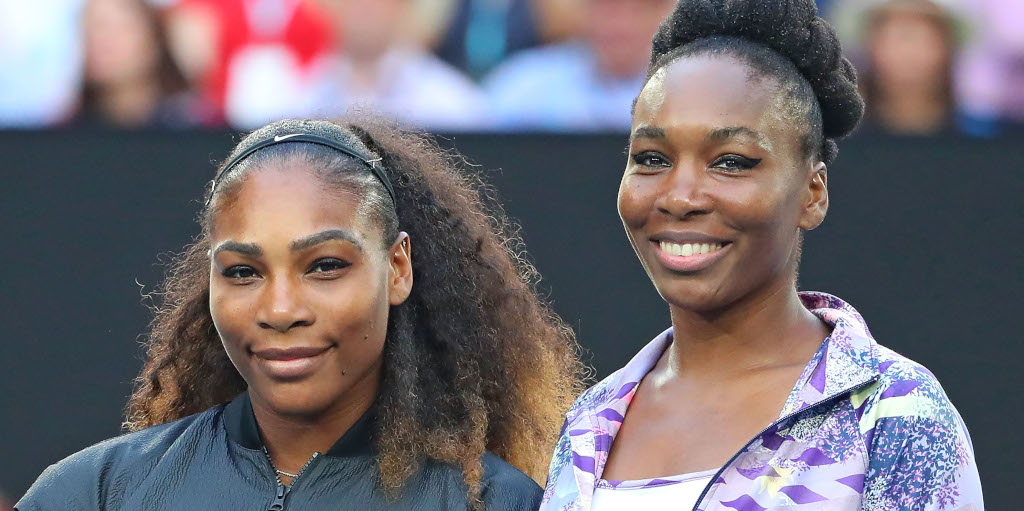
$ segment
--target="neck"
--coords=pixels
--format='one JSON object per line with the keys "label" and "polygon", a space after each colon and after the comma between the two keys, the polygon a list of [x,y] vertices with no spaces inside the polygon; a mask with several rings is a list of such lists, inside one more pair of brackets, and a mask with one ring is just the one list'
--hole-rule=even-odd
{"label": "neck", "polygon": [[805,364],[829,332],[828,327],[802,305],[791,277],[758,293],[754,293],[724,310],[712,313],[688,311],[672,306],[671,311],[674,333],[673,342],[668,351],[665,369],[675,376],[712,381],[727,380],[738,374],[752,370]]}
{"label": "neck", "polygon": [[598,69],[602,76],[610,80],[627,80],[632,79],[644,72],[645,67],[636,65],[637,62],[644,62],[644,59],[636,60],[634,59],[627,62],[623,62],[619,59],[611,57],[603,57],[599,55],[596,57]]}
{"label": "neck", "polygon": [[381,68],[383,63],[383,59],[389,48],[382,48],[372,52],[349,52],[348,57],[352,67],[348,85],[351,88],[362,93],[377,93],[380,85],[380,75],[383,71]]}
{"label": "neck", "polygon": [[158,105],[160,94],[159,86],[151,80],[135,80],[102,89],[97,91],[97,102],[98,110],[106,117],[118,125],[132,127],[142,125],[149,121],[153,111]]}
{"label": "neck", "polygon": [[384,41],[377,44],[369,44],[362,46],[350,46],[345,50],[345,54],[352,64],[353,68],[359,71],[377,73],[381,62],[392,49],[396,47],[398,43],[395,41]]}
{"label": "neck", "polygon": [[297,474],[315,452],[325,453],[360,419],[373,403],[376,396],[379,372],[371,371],[367,378],[345,393],[345,399],[320,413],[305,415],[282,414],[272,409],[268,403],[250,390],[253,411],[265,446],[277,470]]}
{"label": "neck", "polygon": [[947,119],[948,114],[946,105],[941,100],[937,91],[908,89],[910,90],[893,91],[879,97],[875,109],[881,121],[891,130],[904,133],[930,133],[941,129]]}

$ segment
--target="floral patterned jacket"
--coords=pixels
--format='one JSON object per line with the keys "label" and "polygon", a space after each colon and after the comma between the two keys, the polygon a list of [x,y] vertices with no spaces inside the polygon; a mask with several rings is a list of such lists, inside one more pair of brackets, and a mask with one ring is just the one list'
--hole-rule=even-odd
{"label": "floral patterned jacket", "polygon": [[[693,511],[857,511],[983,511],[983,497],[971,442],[964,423],[932,374],[925,368],[874,342],[860,313],[840,299],[823,293],[800,293],[805,306],[834,329],[805,368],[776,422],[755,437],[719,470],[701,496]],[[589,511],[595,487],[600,478],[612,445],[639,382],[651,370],[672,341],[671,328],[648,344],[624,367],[585,392],[570,409],[552,460],[541,511]]]}

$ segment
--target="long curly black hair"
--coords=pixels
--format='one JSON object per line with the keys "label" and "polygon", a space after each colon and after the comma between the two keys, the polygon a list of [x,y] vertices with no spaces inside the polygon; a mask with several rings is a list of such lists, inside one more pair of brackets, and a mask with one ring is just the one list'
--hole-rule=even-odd
{"label": "long curly black hair", "polygon": [[408,232],[416,247],[413,265],[415,284],[408,300],[390,309],[378,406],[379,474],[384,488],[398,490],[425,458],[454,463],[462,468],[472,502],[478,507],[483,453],[488,449],[540,481],[566,411],[579,391],[584,373],[572,332],[537,296],[534,290],[538,275],[522,256],[521,242],[479,177],[460,169],[463,160],[421,135],[409,133],[381,120],[358,119],[348,121],[290,120],[273,123],[245,137],[232,152],[233,157],[265,139],[298,132],[333,139],[381,163],[393,182],[395,202],[361,162],[332,149],[308,143],[279,144],[257,151],[220,178],[201,215],[202,232],[173,263],[165,282],[147,343],[149,355],[127,407],[126,427],[131,430],[171,421],[228,401],[247,387],[228,358],[215,330],[209,308],[209,225],[218,208],[231,206],[228,191],[253,169],[289,158],[299,158],[328,184],[358,192],[390,243],[400,230]]}
{"label": "long curly black hair", "polygon": [[654,37],[648,73],[649,77],[666,65],[684,56],[703,54],[726,54],[742,59],[762,75],[775,78],[788,94],[790,109],[807,119],[808,127],[804,143],[805,153],[829,164],[838,156],[836,140],[849,135],[863,117],[865,106],[857,86],[857,77],[853,65],[842,56],[840,43],[833,28],[819,16],[814,0],[679,0],[672,14],[662,24]]}

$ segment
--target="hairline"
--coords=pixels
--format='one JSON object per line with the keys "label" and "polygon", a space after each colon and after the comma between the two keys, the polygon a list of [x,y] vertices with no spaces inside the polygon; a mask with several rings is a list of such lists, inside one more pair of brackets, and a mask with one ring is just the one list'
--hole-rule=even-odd
{"label": "hairline", "polygon": [[[710,34],[677,47],[652,59],[645,79],[638,94],[633,100],[630,111],[631,117],[635,116],[637,102],[650,82],[658,72],[685,58],[726,56],[734,59],[749,69],[749,77],[760,81],[769,80],[773,82],[779,93],[773,101],[772,108],[785,109],[808,121],[802,129],[803,133],[800,137],[801,152],[806,156],[821,160],[825,158],[823,146],[826,140],[823,130],[823,114],[812,84],[791,59],[764,43],[739,36],[724,34]],[[760,68],[753,55],[745,53],[741,48],[730,46],[729,43],[747,44],[770,52],[780,59],[798,79],[801,83],[787,85],[787,80],[777,72],[766,72]],[[806,86],[814,103],[802,101],[800,95],[801,84]],[[819,133],[813,133],[816,111]],[[707,47],[693,49],[703,42]]]}
{"label": "hairline", "polygon": [[[326,185],[325,190],[332,189],[332,193],[345,193],[356,199],[356,215],[369,220],[379,231],[383,248],[387,249],[391,244],[392,230],[397,231],[397,214],[394,203],[378,179],[367,171],[364,176],[356,167],[364,164],[330,148],[309,144],[291,144],[271,146],[258,151],[232,167],[214,191],[200,221],[208,233],[212,233],[214,217],[225,205],[216,203],[221,199],[228,198],[230,204],[236,188],[251,174],[271,170],[283,171],[294,163],[303,171],[313,175]],[[389,229],[386,209],[394,211],[395,229]],[[337,154],[337,158],[329,160],[322,157],[328,154]],[[338,160],[339,165],[331,165]]]}

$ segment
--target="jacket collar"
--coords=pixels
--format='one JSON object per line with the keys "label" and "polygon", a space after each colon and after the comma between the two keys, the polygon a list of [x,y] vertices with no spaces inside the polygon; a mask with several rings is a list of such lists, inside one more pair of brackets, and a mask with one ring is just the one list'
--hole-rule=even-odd
{"label": "jacket collar", "polygon": [[[263,450],[264,444],[253,411],[249,394],[246,390],[225,406],[223,414],[223,418],[228,438],[237,444],[247,449],[254,450]],[[325,454],[334,457],[356,457],[376,454],[373,438],[374,428],[376,421],[376,405],[369,408],[338,440]]]}
{"label": "jacket collar", "polygon": [[[824,401],[828,401],[876,379],[880,374],[877,347],[862,317],[853,307],[836,297],[824,293],[802,292],[800,297],[805,307],[834,329],[805,367],[781,412],[780,420]],[[628,407],[640,382],[654,366],[673,341],[673,330],[670,328],[651,341],[625,366],[594,387],[567,416],[567,428],[572,454],[573,470],[579,491],[579,499],[583,509],[588,509],[596,481],[600,478],[614,439],[624,419]]]}
{"label": "jacket collar", "polygon": [[827,401],[877,378],[880,373],[878,347],[871,335],[863,318],[853,307],[837,297],[824,293],[807,292],[799,294],[804,306],[834,329],[806,366],[784,407],[780,418],[803,410],[823,401]]}

